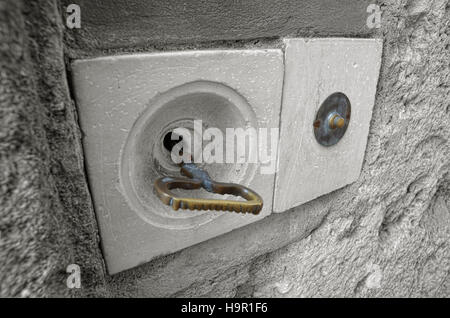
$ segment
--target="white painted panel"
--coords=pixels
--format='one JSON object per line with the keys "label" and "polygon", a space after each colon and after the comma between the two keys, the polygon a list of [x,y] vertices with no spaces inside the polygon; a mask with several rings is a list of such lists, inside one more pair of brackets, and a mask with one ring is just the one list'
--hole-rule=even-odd
{"label": "white painted panel", "polygon": [[[258,216],[227,212],[173,211],[159,201],[153,193],[152,185],[154,174],[145,168],[152,165],[145,157],[147,143],[152,144],[160,135],[156,128],[178,116],[177,108],[185,112],[195,106],[195,102],[205,109],[202,119],[225,125],[238,126],[242,123],[257,127],[278,128],[283,78],[283,55],[281,50],[268,50],[241,50],[199,51],[117,56],[75,61],[72,66],[75,95],[79,114],[90,186],[99,223],[103,248],[109,273],[113,274],[148,261],[155,257],[171,253],[261,219],[271,213],[273,196],[274,174],[261,174],[257,164],[244,165],[234,172],[226,171],[218,176],[230,177],[234,180],[217,180],[227,182],[232,181],[246,185],[258,192],[264,199],[264,208]],[[214,113],[207,109],[209,103],[214,104]],[[165,105],[170,105],[170,111],[164,112]]]}
{"label": "white painted panel", "polygon": [[[278,164],[279,168],[276,178],[274,205],[274,212],[282,212],[354,182],[359,176],[363,161],[367,140],[379,73],[382,50],[382,41],[377,39],[357,39],[332,38],[328,39],[285,39],[285,71]],[[313,122],[317,111],[325,99],[334,92],[342,92],[350,99],[352,110],[350,122],[345,135],[336,145],[325,147],[317,143],[313,131]]]}

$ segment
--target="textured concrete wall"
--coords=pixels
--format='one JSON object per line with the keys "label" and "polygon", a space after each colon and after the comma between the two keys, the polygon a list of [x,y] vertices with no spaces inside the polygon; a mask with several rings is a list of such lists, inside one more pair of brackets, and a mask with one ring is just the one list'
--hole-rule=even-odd
{"label": "textured concrete wall", "polygon": [[[1,0],[0,5],[0,296],[69,296],[84,293],[97,293],[104,279],[102,263],[98,246],[97,229],[85,180],[79,130],[77,125],[75,108],[69,96],[64,64],[61,26],[56,3],[51,1],[31,1]],[[85,266],[84,281],[87,287],[82,291],[70,291],[65,285],[67,264],[81,262]]]}
{"label": "textured concrete wall", "polygon": [[[184,19],[202,30],[197,37],[172,29],[150,30],[140,38],[132,37],[136,26],[128,21],[177,21],[173,16],[157,15],[139,0],[124,8],[118,1],[111,21],[107,13],[96,28],[91,14],[84,29],[68,32],[64,39],[55,1],[32,1],[2,0],[0,4],[0,122],[0,295],[42,296],[46,295],[167,296],[450,296],[450,104],[449,35],[450,13],[448,0],[378,1],[384,11],[381,30],[366,30],[364,21],[367,14],[360,8],[355,11],[365,15],[360,21],[351,15],[352,1],[344,1],[339,10],[325,11],[331,7],[311,5],[318,1],[306,1],[302,12],[294,1],[276,1],[283,10],[263,9],[251,11],[256,15],[273,14],[260,20],[269,22],[263,32],[256,31],[250,22],[236,23],[236,28],[213,28],[208,36],[208,20],[198,18],[198,9],[210,10],[200,1]],[[384,52],[380,78],[363,169],[359,179],[353,184],[280,215],[273,215],[257,223],[111,277],[105,275],[98,242],[97,227],[85,179],[76,114],[66,82],[63,45],[69,58],[124,52],[201,47],[278,46],[276,37],[286,35],[326,36],[331,35],[380,37],[384,39]],[[81,265],[83,288],[75,293],[65,287],[65,268],[70,262]],[[333,19],[314,19],[305,24],[296,18],[303,15],[316,16],[339,11],[339,18],[350,21],[347,27],[333,27]],[[286,10],[294,12],[286,25],[279,21]],[[115,31],[109,23],[115,18],[120,20],[121,31]],[[106,9],[105,1],[97,1],[93,7]],[[237,21],[244,21],[248,16],[234,13]],[[221,21],[221,10],[217,10],[216,18]],[[176,8],[178,1],[168,1]],[[128,19],[119,18],[121,11]],[[176,10],[178,16],[186,11]]]}
{"label": "textured concrete wall", "polygon": [[71,33],[72,39],[66,43],[73,49],[81,49],[98,50],[152,46],[162,47],[174,43],[183,44],[197,42],[229,40],[233,41],[260,38],[277,38],[281,36],[334,36],[343,35],[360,37],[371,33],[370,29],[365,27],[366,9],[371,0],[323,0],[319,1],[303,0],[198,0],[189,2],[176,0],[154,0],[150,1],[136,0],[117,0],[113,2],[109,0],[62,0],[63,5],[74,3],[79,4],[83,13],[83,28]]}

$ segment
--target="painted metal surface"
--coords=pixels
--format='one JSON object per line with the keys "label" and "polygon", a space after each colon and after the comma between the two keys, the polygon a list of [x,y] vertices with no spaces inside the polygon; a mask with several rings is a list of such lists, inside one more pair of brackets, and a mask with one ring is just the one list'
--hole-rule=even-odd
{"label": "painted metal surface", "polygon": [[[205,127],[216,127],[222,131],[229,127],[278,128],[283,78],[283,52],[278,49],[260,49],[256,50],[221,50],[176,52],[103,57],[89,60],[77,60],[72,65],[74,90],[83,136],[83,143],[90,186],[99,225],[104,254],[109,273],[113,274],[138,265],[159,256],[172,253],[257,221],[270,214],[272,209],[274,174],[259,174],[259,163],[229,164],[212,164],[205,167],[213,179],[242,184],[254,190],[262,196],[266,203],[258,215],[230,213],[211,211],[174,211],[163,204],[153,191],[153,182],[160,177],[179,174],[179,166],[170,163],[163,147],[164,136],[175,127],[182,126],[192,130],[192,119],[201,119]],[[248,151],[254,152],[258,150],[249,146]]]}
{"label": "painted metal surface", "polygon": [[[285,70],[278,163],[279,169],[276,177],[274,207],[274,212],[282,212],[343,187],[358,179],[363,162],[381,62],[382,40],[374,39],[326,38],[322,39],[285,39]],[[344,134],[344,127],[331,132],[325,124],[317,131],[313,124],[317,119],[318,112],[323,121],[328,114],[328,109],[322,116],[319,110],[323,102],[332,94],[338,92],[344,93],[351,102],[351,118]],[[326,145],[335,145],[325,147],[317,141],[315,133],[321,134],[320,139]]]}

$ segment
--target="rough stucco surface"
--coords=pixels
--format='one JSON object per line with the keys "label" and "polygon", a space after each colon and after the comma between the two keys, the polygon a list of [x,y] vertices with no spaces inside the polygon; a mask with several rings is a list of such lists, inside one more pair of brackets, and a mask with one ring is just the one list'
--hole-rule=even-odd
{"label": "rough stucco surface", "polygon": [[[450,297],[450,69],[449,36],[450,12],[448,0],[378,1],[383,11],[382,27],[372,35],[384,38],[384,51],[381,72],[363,169],[357,182],[285,213],[271,216],[257,223],[111,277],[104,273],[95,219],[85,179],[75,108],[70,99],[65,77],[61,28],[54,1],[31,1],[1,0],[0,5],[0,122],[0,292],[2,296],[60,296],[87,295],[110,296],[305,296],[441,296]],[[82,267],[82,289],[70,292],[65,286],[65,267],[75,262]],[[81,47],[70,54],[93,55],[90,47]],[[129,42],[121,51],[143,49]],[[69,33],[66,42],[74,38]]]}
{"label": "rough stucco surface", "polygon": [[0,296],[68,296],[80,294],[65,287],[67,265],[81,261],[86,267],[83,280],[86,284],[85,294],[93,293],[103,280],[103,270],[98,245],[97,230],[83,171],[79,132],[76,122],[76,112],[68,94],[62,50],[61,28],[56,4],[50,1],[25,1],[9,0],[0,2],[0,243]]}

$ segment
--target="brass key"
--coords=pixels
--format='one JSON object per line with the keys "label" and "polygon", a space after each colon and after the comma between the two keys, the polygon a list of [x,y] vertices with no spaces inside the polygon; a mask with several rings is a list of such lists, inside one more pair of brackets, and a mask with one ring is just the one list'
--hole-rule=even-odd
{"label": "brass key", "polygon": [[[251,213],[257,215],[261,210],[263,206],[263,200],[256,192],[244,186],[238,184],[217,182],[211,179],[208,173],[193,163],[182,163],[181,168],[181,174],[190,178],[183,178],[163,177],[156,180],[154,184],[155,191],[162,202],[167,205],[171,206],[175,210],[181,209],[198,210],[208,210],[231,211],[242,213]],[[176,188],[189,190],[202,188],[211,193],[223,194],[229,194],[242,197],[248,201],[242,201],[180,197],[169,191]]]}

